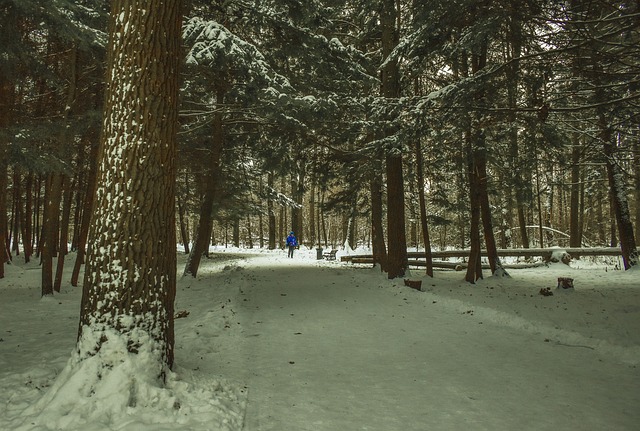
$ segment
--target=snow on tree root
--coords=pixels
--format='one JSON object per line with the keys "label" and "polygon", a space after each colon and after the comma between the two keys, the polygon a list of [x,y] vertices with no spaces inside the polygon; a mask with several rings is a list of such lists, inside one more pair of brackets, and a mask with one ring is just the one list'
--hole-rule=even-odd
{"label": "snow on tree root", "polygon": [[[141,344],[146,349],[134,354],[127,350],[127,338],[113,331],[93,356],[82,358],[76,352],[44,395],[35,403],[26,408],[11,420],[12,428],[19,430],[68,429],[84,429],[89,425],[94,429],[135,429],[174,430],[177,424],[195,429],[217,429],[225,431],[237,431],[242,429],[247,396],[245,389],[211,378],[205,378],[201,375],[183,379],[177,373],[161,369],[162,365],[158,363],[158,353],[152,350],[163,348],[147,342]],[[155,379],[149,370],[158,370]],[[85,342],[92,342],[84,331]],[[159,373],[164,371],[164,383]]]}

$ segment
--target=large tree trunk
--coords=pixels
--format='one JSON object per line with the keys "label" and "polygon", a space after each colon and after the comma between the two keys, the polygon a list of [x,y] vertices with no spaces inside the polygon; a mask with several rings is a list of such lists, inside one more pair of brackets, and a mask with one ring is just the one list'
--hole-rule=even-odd
{"label": "large tree trunk", "polygon": [[[401,150],[397,147],[396,152],[386,154],[387,204],[387,234],[388,238],[387,273],[390,279],[404,276],[408,266],[405,224],[404,187],[403,168],[403,158]],[[387,58],[398,43],[399,34],[397,25],[399,10],[396,10],[396,0],[383,0],[380,21],[382,37],[382,50],[383,58]],[[400,97],[399,72],[399,65],[394,61],[388,61],[382,70],[382,77],[381,94],[387,98],[396,98]],[[390,129],[384,133],[391,135],[394,131]]]}
{"label": "large tree trunk", "polygon": [[[176,288],[176,247],[175,224],[176,149],[181,27],[181,2],[146,2],[143,9],[133,0],[113,0],[110,17],[110,38],[108,48],[107,87],[96,196],[96,210],[91,224],[79,327],[78,354],[81,360],[101,353],[105,344],[123,342],[131,355],[143,352],[151,355],[149,375],[162,376],[172,367],[174,358],[174,304]],[[114,358],[105,356],[105,369],[118,365],[108,363]]]}

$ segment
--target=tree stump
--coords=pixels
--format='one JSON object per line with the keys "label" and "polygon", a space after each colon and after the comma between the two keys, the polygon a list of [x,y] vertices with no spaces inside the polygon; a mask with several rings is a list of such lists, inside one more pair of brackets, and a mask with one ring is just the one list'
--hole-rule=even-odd
{"label": "tree stump", "polygon": [[422,286],[422,281],[420,280],[416,280],[404,279],[404,285],[416,290],[422,291],[421,284]]}
{"label": "tree stump", "polygon": [[574,288],[573,282],[573,278],[565,277],[558,277],[558,281],[557,288],[567,289]]}

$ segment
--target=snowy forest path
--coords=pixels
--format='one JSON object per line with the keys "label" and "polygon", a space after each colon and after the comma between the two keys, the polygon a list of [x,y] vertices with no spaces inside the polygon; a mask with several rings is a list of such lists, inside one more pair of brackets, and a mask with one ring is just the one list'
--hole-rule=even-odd
{"label": "snowy forest path", "polygon": [[619,399],[610,382],[612,378],[620,386],[637,385],[639,374],[636,368],[613,362],[604,366],[601,357],[591,350],[554,345],[537,336],[512,328],[476,320],[438,303],[437,298],[427,302],[423,293],[404,288],[390,289],[382,274],[367,270],[347,269],[338,264],[280,258],[276,263],[270,258],[257,257],[228,273],[228,282],[237,288],[230,331],[216,340],[215,369],[221,376],[246,383],[249,393],[244,429],[248,431],[425,430],[573,429],[577,423],[586,424],[586,429],[632,430],[637,400]]}

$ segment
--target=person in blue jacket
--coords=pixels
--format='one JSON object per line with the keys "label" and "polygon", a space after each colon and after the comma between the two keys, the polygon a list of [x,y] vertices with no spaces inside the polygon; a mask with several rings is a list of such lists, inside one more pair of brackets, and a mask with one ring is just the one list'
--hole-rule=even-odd
{"label": "person in blue jacket", "polygon": [[293,231],[292,230],[286,240],[286,244],[288,247],[288,256],[289,258],[293,258],[294,248],[298,245],[297,240],[295,236]]}

